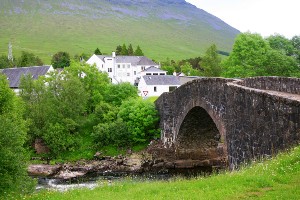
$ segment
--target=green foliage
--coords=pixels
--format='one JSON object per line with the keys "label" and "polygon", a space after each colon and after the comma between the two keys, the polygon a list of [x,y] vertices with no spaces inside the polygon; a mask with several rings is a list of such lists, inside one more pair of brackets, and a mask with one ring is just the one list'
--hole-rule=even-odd
{"label": "green foliage", "polygon": [[101,123],[94,127],[94,132],[92,136],[97,143],[97,147],[102,147],[107,146],[111,144],[118,147],[126,147],[130,146],[131,142],[130,134],[126,124],[122,120],[118,119],[118,120],[110,122],[111,123]]}
{"label": "green foliage", "polygon": [[221,64],[221,59],[219,55],[218,54],[217,48],[215,44],[214,44],[208,48],[204,56],[201,61],[201,66],[203,70],[201,73],[203,76],[212,77],[218,77],[220,76],[222,71]]}
{"label": "green foliage", "polygon": [[29,159],[23,146],[25,142],[27,132],[26,123],[22,118],[23,110],[22,105],[20,101],[9,87],[6,78],[2,75],[0,75],[0,143],[0,188],[0,199],[5,198],[9,193],[13,192],[17,193],[22,194],[32,191],[34,188],[34,183],[32,179],[27,176],[27,163]]}
{"label": "green foliage", "polygon": [[112,104],[116,106],[120,106],[122,103],[122,101],[126,100],[133,97],[133,98],[137,98],[138,96],[137,92],[137,88],[132,85],[129,83],[121,83],[117,85],[113,84],[108,85],[107,91],[105,96],[104,99],[106,102],[110,102]]}
{"label": "green foliage", "polygon": [[54,69],[58,68],[62,68],[70,66],[70,57],[69,53],[65,52],[59,52],[55,54],[54,54],[52,58],[51,63]]}
{"label": "green foliage", "polygon": [[0,69],[8,68],[13,67],[13,63],[10,61],[9,61],[7,56],[2,55],[1,57],[0,55]]}
{"label": "green foliage", "polygon": [[122,47],[121,54],[119,55],[128,55],[128,50],[125,44],[123,44]]}
{"label": "green foliage", "polygon": [[99,48],[96,48],[94,52],[95,55],[102,55],[101,50],[100,52]]}
{"label": "green foliage", "polygon": [[227,60],[223,61],[223,68],[224,66],[223,75],[226,77],[239,77],[262,76],[270,76],[274,75],[281,76],[294,76],[299,73],[299,69],[297,68],[297,64],[293,57],[286,56],[287,51],[282,49],[284,45],[281,45],[281,42],[277,42],[278,37],[270,38],[272,45],[275,49],[271,48],[268,41],[262,38],[259,34],[244,33],[237,36],[236,40],[233,47],[233,50]]}
{"label": "green foliage", "polygon": [[65,69],[68,72],[72,74],[72,76],[80,77],[80,79],[79,79],[83,85],[85,90],[88,95],[88,101],[86,107],[86,111],[89,113],[93,113],[95,109],[96,106],[103,100],[110,81],[106,73],[100,72],[98,70],[95,66],[91,66],[87,64],[76,62],[71,62],[71,66]]}
{"label": "green foliage", "polygon": [[134,51],[132,46],[133,45],[129,44],[128,49],[128,56],[133,56],[134,55]]}
{"label": "green foliage", "polygon": [[20,58],[17,59],[17,66],[20,67],[37,66],[42,66],[43,64],[43,63],[39,57],[34,55],[35,54],[23,51],[20,57]]}
{"label": "green foliage", "polygon": [[131,135],[132,143],[138,143],[147,141],[151,139],[159,137],[159,131],[157,128],[157,124],[159,119],[158,114],[155,108],[153,103],[138,98],[136,99],[131,99],[127,101],[124,101],[120,107],[120,110],[118,114],[118,118],[125,122]]}
{"label": "green foliage", "polygon": [[144,54],[139,45],[138,45],[135,51],[134,50],[134,55],[137,56],[144,56]]}
{"label": "green foliage", "polygon": [[66,71],[59,74],[53,73],[48,78],[41,78],[35,81],[30,78],[30,76],[24,77],[21,81],[21,86],[22,90],[20,94],[26,105],[26,111],[25,115],[31,123],[29,129],[29,138],[31,142],[36,138],[42,138],[51,150],[50,155],[54,157],[58,155],[58,154],[67,150],[71,150],[76,144],[74,139],[82,116],[86,109],[88,97],[83,84],[78,76],[74,76]]}
{"label": "green foliage", "polygon": [[192,68],[192,66],[188,63],[186,63],[180,66],[181,68],[181,72],[182,72],[187,76],[199,76],[201,75],[199,70]]}
{"label": "green foliage", "polygon": [[121,55],[122,50],[122,46],[120,45],[119,44],[116,48],[116,52],[115,50],[116,55]]}
{"label": "green foliage", "polygon": [[173,66],[162,66],[161,69],[165,71],[167,71],[167,75],[173,75],[173,74],[175,71],[175,67]]}

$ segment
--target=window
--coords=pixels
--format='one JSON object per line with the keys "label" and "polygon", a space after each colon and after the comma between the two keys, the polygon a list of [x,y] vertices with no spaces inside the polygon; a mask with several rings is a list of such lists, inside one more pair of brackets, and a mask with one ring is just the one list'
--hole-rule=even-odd
{"label": "window", "polygon": [[141,66],[141,69],[142,71],[145,70],[145,66]]}
{"label": "window", "polygon": [[102,69],[104,67],[102,63]]}
{"label": "window", "polygon": [[157,88],[158,87],[154,86],[154,92],[157,92]]}
{"label": "window", "polygon": [[108,68],[108,72],[112,72],[112,68]]}
{"label": "window", "polygon": [[120,68],[120,64],[118,64],[117,67]]}
{"label": "window", "polygon": [[125,64],[121,65],[124,67],[122,68],[125,68]]}
{"label": "window", "polygon": [[146,75],[151,75],[151,73],[146,73]]}
{"label": "window", "polygon": [[106,59],[111,61],[113,59]]}
{"label": "window", "polygon": [[130,76],[130,73],[127,73],[127,76]]}
{"label": "window", "polygon": [[136,75],[136,71],[134,71],[134,75]]}
{"label": "window", "polygon": [[153,73],[153,75],[158,75],[158,73]]}
{"label": "window", "polygon": [[165,75],[165,73],[160,73],[160,75]]}
{"label": "window", "polygon": [[130,68],[130,64],[129,65],[128,63],[127,68]]}

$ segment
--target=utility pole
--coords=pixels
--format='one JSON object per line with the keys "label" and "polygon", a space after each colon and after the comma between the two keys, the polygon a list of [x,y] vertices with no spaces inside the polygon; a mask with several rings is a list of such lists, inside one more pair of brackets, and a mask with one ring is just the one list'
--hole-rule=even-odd
{"label": "utility pole", "polygon": [[10,43],[9,41],[8,48],[8,59],[9,61],[13,61],[12,47],[11,41]]}

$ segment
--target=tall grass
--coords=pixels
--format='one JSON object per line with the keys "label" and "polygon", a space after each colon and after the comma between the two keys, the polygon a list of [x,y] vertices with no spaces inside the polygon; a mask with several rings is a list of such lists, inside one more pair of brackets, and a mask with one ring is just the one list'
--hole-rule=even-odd
{"label": "tall grass", "polygon": [[171,181],[139,182],[134,182],[128,181],[124,182],[112,183],[112,185],[105,185],[92,190],[85,189],[69,191],[64,193],[49,191],[43,191],[24,198],[33,200],[44,199],[55,200],[62,199],[66,200],[97,199],[182,199],[231,199],[229,200],[239,199],[300,199],[300,146],[288,152],[280,154],[275,159],[253,163],[249,166],[245,167],[238,171],[226,172],[218,175],[216,174],[209,177],[200,177],[189,180],[183,179],[176,179]]}

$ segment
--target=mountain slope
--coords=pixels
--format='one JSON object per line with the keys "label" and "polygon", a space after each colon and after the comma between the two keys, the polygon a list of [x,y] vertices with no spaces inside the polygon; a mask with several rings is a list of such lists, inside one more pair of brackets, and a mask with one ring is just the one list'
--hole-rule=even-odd
{"label": "mountain slope", "polygon": [[98,46],[102,52],[109,53],[114,50],[117,45],[125,43],[127,44],[140,45],[146,55],[154,59],[159,60],[167,58],[175,59],[187,58],[201,55],[211,43],[216,43],[220,50],[230,51],[232,45],[235,37],[239,31],[231,27],[216,17],[182,0],[84,0],[25,0],[0,0],[1,4],[0,9],[0,54],[7,54],[7,45],[10,40],[12,42],[14,55],[18,54],[23,50],[33,52],[47,62],[49,62],[53,54],[61,50],[66,51],[72,54],[92,53]]}

